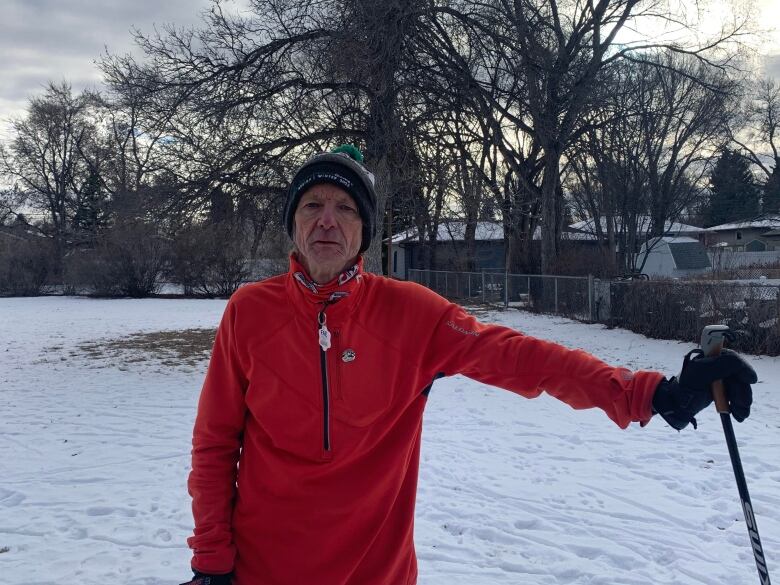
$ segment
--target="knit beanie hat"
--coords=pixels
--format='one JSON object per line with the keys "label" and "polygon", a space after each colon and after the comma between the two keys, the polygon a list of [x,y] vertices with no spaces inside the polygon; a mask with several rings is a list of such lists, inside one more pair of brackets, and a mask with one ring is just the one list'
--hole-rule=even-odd
{"label": "knit beanie hat", "polygon": [[376,230],[376,198],[373,174],[368,171],[363,164],[363,156],[359,149],[352,145],[346,143],[329,152],[317,154],[307,160],[297,171],[290,185],[284,211],[283,220],[289,236],[293,239],[293,219],[298,204],[304,192],[314,185],[328,182],[344,189],[356,203],[363,224],[360,253],[368,248]]}

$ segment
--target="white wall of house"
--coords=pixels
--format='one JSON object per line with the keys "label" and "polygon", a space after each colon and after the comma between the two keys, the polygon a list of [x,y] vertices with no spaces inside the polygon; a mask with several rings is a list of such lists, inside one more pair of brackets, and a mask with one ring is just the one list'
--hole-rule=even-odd
{"label": "white wall of house", "polygon": [[732,247],[743,247],[753,240],[762,240],[761,235],[769,230],[766,228],[751,228],[746,228],[706,233],[705,245],[711,247],[720,244],[725,244]]}
{"label": "white wall of house", "polygon": [[[643,268],[642,273],[652,278],[681,278],[690,277],[709,272],[711,268],[678,268],[668,242],[663,240],[652,244]],[[643,244],[642,248],[638,256],[637,266],[641,265],[641,261],[645,253],[647,244]],[[693,238],[670,238],[677,241],[683,240],[696,243]]]}
{"label": "white wall of house", "polygon": [[[676,270],[674,260],[668,245],[664,242],[660,242],[650,250],[641,273],[654,277],[673,277]],[[641,265],[641,260],[645,253],[644,245],[639,255],[639,261],[637,265]]]}

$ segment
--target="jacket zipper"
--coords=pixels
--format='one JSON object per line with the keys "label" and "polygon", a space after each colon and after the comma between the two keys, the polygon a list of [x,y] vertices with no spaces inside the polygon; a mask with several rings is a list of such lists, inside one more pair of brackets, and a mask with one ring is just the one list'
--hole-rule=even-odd
{"label": "jacket zipper", "polygon": [[327,307],[327,302],[323,307],[318,316],[318,331],[320,350],[320,360],[322,384],[323,404],[323,445],[326,452],[331,451],[330,436],[330,418],[329,414],[330,406],[330,397],[326,351],[330,346],[330,341],[331,335],[327,328],[325,310]]}

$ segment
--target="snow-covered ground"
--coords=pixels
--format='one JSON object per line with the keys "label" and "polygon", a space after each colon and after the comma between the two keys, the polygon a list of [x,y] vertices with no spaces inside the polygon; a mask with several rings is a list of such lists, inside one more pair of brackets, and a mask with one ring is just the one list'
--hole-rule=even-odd
{"label": "snow-covered ground", "polygon": [[[658,419],[645,428],[618,429],[599,411],[574,411],[547,396],[532,401],[455,376],[435,383],[426,413],[416,528],[421,585],[565,584],[755,584],[758,580],[719,420],[713,411],[701,416],[699,430],[676,433]],[[189,555],[184,542],[192,527],[186,488],[191,427],[205,364],[175,367],[160,360],[89,357],[83,346],[100,347],[104,341],[135,333],[216,326],[225,301],[183,300],[104,300],[59,298],[0,299],[0,552],[0,584],[9,585],[76,583],[80,585],[171,585],[187,579]],[[780,358],[752,358],[760,377],[753,417],[735,429],[771,574],[780,577]],[[512,311],[488,314],[488,319],[591,352],[612,363],[675,373],[689,344],[651,340],[623,331]]]}

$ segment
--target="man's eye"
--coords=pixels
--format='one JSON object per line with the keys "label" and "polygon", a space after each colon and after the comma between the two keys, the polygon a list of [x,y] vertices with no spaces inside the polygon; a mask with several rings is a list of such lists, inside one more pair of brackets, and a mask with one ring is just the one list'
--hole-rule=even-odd
{"label": "man's eye", "polygon": [[340,208],[343,211],[354,213],[357,213],[357,210],[354,208],[348,205],[341,205]]}

